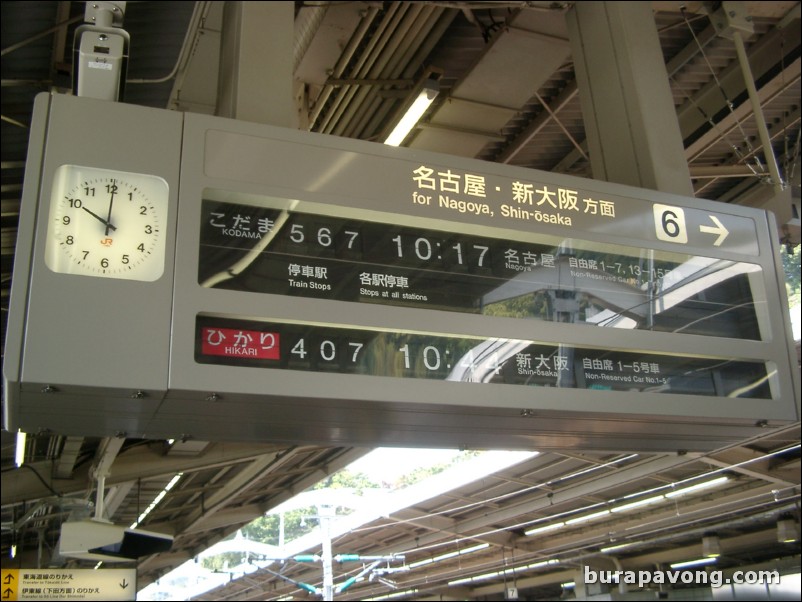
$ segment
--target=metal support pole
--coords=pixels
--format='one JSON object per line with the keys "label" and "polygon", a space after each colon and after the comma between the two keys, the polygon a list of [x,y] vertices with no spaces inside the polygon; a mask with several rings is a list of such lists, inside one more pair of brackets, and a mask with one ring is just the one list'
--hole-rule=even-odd
{"label": "metal support pole", "polygon": [[570,37],[591,164],[594,179],[618,183],[692,197],[694,192],[660,42],[651,3],[639,2],[606,1],[602,2],[575,2],[566,14],[566,23]]}
{"label": "metal support pole", "polygon": [[294,103],[293,86],[293,58],[294,2],[224,2],[218,92],[217,114],[225,117],[292,128],[298,128],[298,114]]}
{"label": "metal support pole", "polygon": [[102,521],[106,521],[105,514],[105,479],[110,473],[113,462],[124,445],[125,439],[121,437],[107,438],[102,441],[97,452],[95,462],[90,470],[90,474],[95,480],[97,484],[97,491],[95,513],[95,520]]}
{"label": "metal support pole", "polygon": [[770,138],[765,122],[759,97],[756,88],[747,55],[744,42],[740,32],[735,30],[732,34],[743,76],[755,117],[765,159],[768,165],[775,194],[781,194],[784,188]]}
{"label": "metal support pole", "polygon": [[331,521],[334,515],[334,507],[330,505],[319,505],[318,510],[321,531],[322,549],[321,555],[323,572],[323,599],[327,601],[333,600],[334,590],[334,585],[332,561],[331,530]]}
{"label": "metal support pole", "polygon": [[97,488],[95,512],[95,520],[101,521],[104,520],[105,506],[105,475],[97,475]]}

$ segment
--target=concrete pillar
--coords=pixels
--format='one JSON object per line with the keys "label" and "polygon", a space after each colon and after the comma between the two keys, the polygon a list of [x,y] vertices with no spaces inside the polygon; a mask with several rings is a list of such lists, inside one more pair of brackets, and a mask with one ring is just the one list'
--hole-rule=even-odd
{"label": "concrete pillar", "polygon": [[294,3],[286,1],[270,2],[236,2],[225,2],[221,40],[220,71],[218,86],[217,115],[226,117],[293,128],[298,128],[298,113],[295,106],[293,85]]}
{"label": "concrete pillar", "polygon": [[693,197],[693,189],[652,9],[652,2],[594,1],[578,1],[566,15],[594,179],[602,180]]}

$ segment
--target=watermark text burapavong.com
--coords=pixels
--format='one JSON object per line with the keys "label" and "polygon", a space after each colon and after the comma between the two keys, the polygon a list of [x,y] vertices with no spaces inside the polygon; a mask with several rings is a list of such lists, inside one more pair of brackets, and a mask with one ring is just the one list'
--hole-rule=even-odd
{"label": "watermark text burapavong.com", "polygon": [[630,570],[595,570],[586,565],[584,569],[584,584],[593,584],[597,583],[617,585],[621,583],[629,585],[636,585],[641,588],[654,584],[659,585],[667,584],[672,585],[709,585],[716,588],[729,584],[763,584],[776,585],[780,584],[780,575],[778,571],[734,571],[730,577],[724,577],[722,570],[676,570],[668,571]]}

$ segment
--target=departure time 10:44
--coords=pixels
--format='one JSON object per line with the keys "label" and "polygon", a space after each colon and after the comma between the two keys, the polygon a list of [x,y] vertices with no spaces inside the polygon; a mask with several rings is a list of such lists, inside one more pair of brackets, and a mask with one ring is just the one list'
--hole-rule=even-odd
{"label": "departure time 10:44", "polygon": [[[498,353],[494,352],[477,359],[472,347],[455,355],[447,344],[446,339],[430,337],[423,337],[428,340],[408,342],[393,348],[396,355],[389,364],[398,368],[400,361],[404,369],[430,373],[432,377],[442,377],[444,371],[450,371],[456,366],[471,371],[481,369],[499,374],[501,364]],[[303,362],[319,369],[327,370],[327,363],[330,368],[339,367],[347,368],[366,364],[363,354],[365,343],[348,340],[339,340],[331,338],[301,337],[296,339],[292,337],[289,344],[289,364]],[[450,343],[464,343],[468,341],[456,340]],[[374,356],[371,363],[377,363]]]}

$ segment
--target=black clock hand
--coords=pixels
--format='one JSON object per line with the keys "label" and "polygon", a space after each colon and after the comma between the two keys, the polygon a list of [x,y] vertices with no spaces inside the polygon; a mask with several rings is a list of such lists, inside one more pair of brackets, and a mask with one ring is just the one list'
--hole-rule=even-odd
{"label": "black clock hand", "polygon": [[116,230],[116,227],[92,211],[88,209],[84,206],[80,207],[83,209],[102,223],[106,225],[107,229],[105,230],[107,235],[109,229]]}
{"label": "black clock hand", "polygon": [[112,180],[110,195],[110,200],[107,219],[105,220],[106,226],[105,235],[108,236],[110,228],[112,227],[110,222],[111,218],[114,197],[116,190],[116,183]]}

